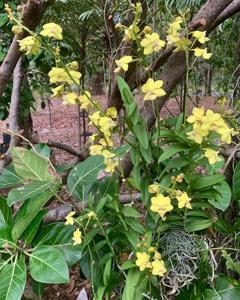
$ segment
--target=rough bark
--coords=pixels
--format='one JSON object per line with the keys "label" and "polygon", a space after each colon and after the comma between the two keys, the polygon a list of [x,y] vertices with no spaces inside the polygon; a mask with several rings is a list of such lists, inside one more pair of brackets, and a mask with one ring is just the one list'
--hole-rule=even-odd
{"label": "rough bark", "polygon": [[0,167],[0,174],[1,172],[3,167],[4,167],[9,163],[11,159],[11,154],[10,156],[11,150],[12,148],[18,144],[19,138],[13,133],[18,133],[18,118],[20,99],[22,82],[24,76],[22,68],[22,61],[21,57],[18,61],[14,70],[13,79],[13,85],[11,99],[9,114],[9,128],[11,133],[11,139],[10,143],[9,148],[2,161]]}
{"label": "rough bark", "polygon": [[[29,34],[25,31],[15,35],[5,58],[1,65],[0,70],[0,98],[5,90],[7,84],[10,79],[14,69],[18,61],[22,54],[19,50],[18,40],[25,38]],[[53,3],[53,0],[43,1],[45,0],[29,0],[24,4],[22,6],[22,24],[31,30],[34,30],[40,22],[45,11],[50,4]]]}

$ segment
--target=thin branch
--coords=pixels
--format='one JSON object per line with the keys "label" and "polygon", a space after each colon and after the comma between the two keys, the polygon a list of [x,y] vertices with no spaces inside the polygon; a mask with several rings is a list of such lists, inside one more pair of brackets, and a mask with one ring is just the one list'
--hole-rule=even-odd
{"label": "thin branch", "polygon": [[63,150],[79,158],[81,162],[82,161],[85,160],[87,156],[85,152],[84,154],[84,151],[79,151],[74,148],[70,145],[59,142],[57,142],[49,140],[47,143],[47,144],[49,147],[53,147],[58,149]]}

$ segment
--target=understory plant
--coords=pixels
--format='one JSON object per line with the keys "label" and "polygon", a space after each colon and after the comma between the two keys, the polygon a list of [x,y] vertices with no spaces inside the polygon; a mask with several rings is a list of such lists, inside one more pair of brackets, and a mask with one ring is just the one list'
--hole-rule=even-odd
{"label": "understory plant", "polygon": [[[28,277],[35,295],[41,296],[46,284],[60,284],[69,282],[69,270],[76,264],[80,265],[81,274],[91,283],[93,300],[121,299],[125,300],[148,299],[167,299],[173,294],[179,299],[238,299],[240,295],[238,277],[240,272],[239,257],[239,217],[231,209],[232,217],[229,221],[225,212],[231,207],[238,207],[240,199],[240,168],[238,164],[234,171],[233,181],[227,181],[222,171],[225,164],[224,159],[220,154],[223,145],[231,145],[237,132],[230,125],[224,115],[202,107],[193,109],[188,117],[188,97],[184,98],[183,112],[176,117],[162,119],[155,100],[165,95],[164,83],[149,76],[140,88],[144,101],[149,101],[156,113],[155,126],[148,131],[148,120],[144,119],[131,91],[121,75],[117,79],[125,111],[125,130],[119,130],[117,109],[113,106],[103,110],[90,93],[82,88],[77,62],[63,62],[58,41],[62,40],[62,27],[53,23],[45,24],[39,33],[32,32],[23,26],[20,18],[6,5],[14,31],[27,31],[29,36],[19,41],[20,49],[33,57],[41,51],[55,58],[56,64],[49,73],[49,80],[53,87],[53,96],[62,96],[64,104],[78,104],[89,113],[90,124],[96,131],[90,138],[89,157],[71,168],[65,186],[62,181],[63,167],[53,165],[50,158],[50,148],[42,144],[27,148],[17,147],[12,149],[12,164],[5,169],[0,177],[0,188],[8,191],[0,200],[0,300],[21,300]],[[129,64],[137,61],[144,69],[148,66],[154,53],[160,51],[166,44],[175,46],[175,51],[185,51],[187,64],[186,79],[186,88],[188,88],[188,76],[197,58],[210,59],[211,54],[199,45],[207,43],[206,31],[188,31],[184,13],[169,24],[166,41],[160,39],[159,35],[147,26],[141,31],[139,25],[142,9],[140,3],[133,5],[134,21],[129,27],[117,23],[117,28],[123,31],[123,40],[136,45],[136,56],[124,56],[116,60],[116,72],[128,71]],[[67,193],[71,210],[62,220],[49,223],[49,211],[53,204],[61,206],[63,193]],[[123,194],[128,196],[126,201]]]}

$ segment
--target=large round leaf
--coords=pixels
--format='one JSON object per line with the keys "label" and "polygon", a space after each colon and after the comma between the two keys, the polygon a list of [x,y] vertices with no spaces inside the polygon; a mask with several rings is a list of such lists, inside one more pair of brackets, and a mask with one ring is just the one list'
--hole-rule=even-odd
{"label": "large round leaf", "polygon": [[60,250],[50,246],[38,246],[32,253],[30,257],[30,273],[33,279],[39,282],[46,283],[54,284],[67,283],[69,280],[69,274],[67,265],[64,259],[63,255]]}

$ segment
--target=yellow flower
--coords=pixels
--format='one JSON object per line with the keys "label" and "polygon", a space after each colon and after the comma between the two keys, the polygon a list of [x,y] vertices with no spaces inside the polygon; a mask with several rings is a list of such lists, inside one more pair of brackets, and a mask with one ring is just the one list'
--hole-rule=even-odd
{"label": "yellow flower", "polygon": [[75,212],[70,212],[65,218],[66,220],[65,225],[73,225],[74,224],[74,220],[73,217],[75,214]]}
{"label": "yellow flower", "polygon": [[189,139],[194,141],[196,143],[201,144],[203,142],[203,138],[204,138],[200,133],[194,130],[192,131],[187,133],[187,135]]}
{"label": "yellow flower", "polygon": [[104,149],[106,150],[103,150],[102,155],[103,155],[105,159],[110,159],[116,157],[116,155],[108,150]]}
{"label": "yellow flower", "polygon": [[59,85],[61,86],[57,86],[57,87],[52,89],[53,95],[52,93],[52,97],[60,97],[62,94],[64,90],[64,85]]}
{"label": "yellow flower", "polygon": [[155,251],[154,258],[157,259],[161,259],[161,254],[157,251]]}
{"label": "yellow flower", "polygon": [[104,146],[98,145],[91,145],[90,148],[90,155],[94,156],[95,155],[102,155],[103,147]]}
{"label": "yellow flower", "polygon": [[144,271],[147,268],[151,268],[151,264],[149,260],[150,260],[150,256],[146,253],[137,252],[136,255],[137,259],[136,261],[136,265],[139,267],[140,271]]}
{"label": "yellow flower", "polygon": [[5,7],[4,8],[6,12],[7,13],[10,20],[14,19],[13,18],[13,12],[9,5],[10,4],[5,4]]}
{"label": "yellow flower", "polygon": [[210,164],[214,164],[222,160],[218,155],[219,151],[217,151],[210,149],[205,149],[205,151],[204,155],[208,160]]}
{"label": "yellow flower", "polygon": [[152,197],[151,200],[151,205],[150,209],[154,212],[160,213],[159,214],[163,220],[165,215],[168,212],[173,210],[173,205],[172,207],[171,201],[169,197],[166,197],[161,194],[157,194],[156,197]]}
{"label": "yellow flower", "polygon": [[164,276],[164,275],[167,271],[165,267],[164,261],[162,260],[157,259],[152,262],[152,274],[156,276]]}
{"label": "yellow flower", "polygon": [[206,31],[194,31],[193,33],[192,31],[192,36],[194,37],[202,44],[207,43],[205,42],[209,41],[209,38],[206,37]]}
{"label": "yellow flower", "polygon": [[92,219],[96,218],[96,213],[94,211],[90,211],[87,215],[87,216],[89,219],[94,218]]}
{"label": "yellow flower", "polygon": [[115,119],[117,118],[117,111],[115,107],[111,107],[106,110],[106,114],[107,116],[112,118]]}
{"label": "yellow flower", "polygon": [[182,183],[183,182],[184,174],[183,173],[179,173],[181,174],[177,175],[175,181],[179,183]]}
{"label": "yellow flower", "polygon": [[19,25],[15,25],[12,27],[12,31],[14,34],[18,34],[22,32],[23,31],[22,26]]}
{"label": "yellow flower", "polygon": [[182,208],[186,207],[187,208],[192,209],[191,202],[190,204],[191,198],[189,198],[186,192],[181,192],[179,189],[176,194],[176,198],[178,201],[178,208]]}
{"label": "yellow flower", "polygon": [[94,113],[89,116],[89,118],[93,125],[97,126],[99,125],[99,121],[101,117],[101,113],[102,112],[98,111]]}
{"label": "yellow flower", "polygon": [[118,60],[115,60],[115,62],[117,66],[117,68],[113,71],[116,72],[120,72],[122,70],[127,71],[129,67],[128,64],[129,66],[129,62],[130,64],[133,60],[132,56],[124,56]]}
{"label": "yellow flower", "polygon": [[205,112],[204,111],[204,107],[199,108],[195,107],[194,106],[192,113],[192,115],[187,118],[187,121],[190,123],[194,123],[199,121],[202,122]]}
{"label": "yellow flower", "polygon": [[76,104],[77,96],[78,98],[77,94],[76,94],[72,92],[70,93],[69,93],[63,96],[63,104],[67,104],[72,105]]}
{"label": "yellow flower", "polygon": [[39,33],[43,36],[51,37],[58,40],[62,40],[62,29],[60,25],[53,23],[49,23],[44,25],[43,26],[43,30]]}
{"label": "yellow flower", "polygon": [[176,44],[180,39],[180,33],[178,32],[181,28],[181,23],[183,22],[183,18],[181,17],[177,17],[173,22],[169,24],[169,29],[167,31],[168,35],[167,36],[167,40],[169,45],[174,44]]}
{"label": "yellow flower", "polygon": [[[82,76],[81,73],[73,70],[68,70],[68,72],[63,68],[61,68],[53,67],[49,73],[48,74],[50,78],[50,83],[65,83],[72,84],[76,82],[78,84],[79,84],[81,76]],[[68,73],[69,71],[69,75]]]}
{"label": "yellow flower", "polygon": [[124,33],[125,31],[125,34],[124,41],[135,40],[137,39],[139,35],[140,29],[137,25],[130,25],[129,27],[125,28]]}
{"label": "yellow flower", "polygon": [[97,138],[98,138],[98,134],[92,134],[89,138],[90,142],[93,143],[94,143]]}
{"label": "yellow flower", "polygon": [[144,33],[147,34],[151,33],[152,32],[152,28],[149,26],[145,26],[143,30]]}
{"label": "yellow flower", "polygon": [[148,189],[149,193],[159,193],[160,192],[160,188],[159,184],[153,184],[149,185]]}
{"label": "yellow flower", "polygon": [[144,49],[144,55],[148,55],[154,52],[159,52],[165,45],[166,44],[165,41],[161,40],[158,34],[157,33],[154,33],[150,34],[146,34],[145,38],[141,41],[141,45]]}
{"label": "yellow flower", "polygon": [[93,105],[89,99],[91,99],[91,93],[87,91],[86,92],[85,90],[84,95],[79,96],[80,105],[82,109],[86,110],[92,107],[93,107]]}
{"label": "yellow flower", "polygon": [[108,173],[113,173],[118,166],[119,164],[118,165],[118,160],[114,159],[105,159],[104,162],[106,166],[105,171]]}
{"label": "yellow flower", "polygon": [[175,45],[176,47],[174,51],[175,52],[183,51],[187,51],[188,50],[190,45],[191,45],[191,41],[189,39],[182,37],[184,38],[179,38],[179,39],[175,41]]}
{"label": "yellow flower", "polygon": [[66,65],[67,67],[68,68],[72,70],[73,70],[77,71],[79,68],[79,63],[76,61],[72,61],[74,62],[69,63]]}
{"label": "yellow flower", "polygon": [[151,253],[155,253],[156,249],[155,247],[149,247],[148,252]]}
{"label": "yellow flower", "polygon": [[75,232],[74,230],[73,237],[74,245],[80,245],[82,242],[82,234],[80,230],[78,228]]}
{"label": "yellow flower", "polygon": [[202,49],[203,48],[198,48],[198,47],[194,49],[193,48],[194,54],[196,57],[201,57],[207,60],[211,58],[210,57],[213,55],[210,53],[208,53],[206,48]]}
{"label": "yellow flower", "polygon": [[226,125],[226,127],[218,129],[217,131],[221,136],[221,142],[228,144],[230,144],[232,140],[232,135],[234,135],[234,130],[229,128]]}
{"label": "yellow flower", "polygon": [[151,78],[149,78],[145,84],[141,87],[142,92],[145,94],[144,99],[145,101],[150,100],[154,100],[158,97],[161,97],[167,94],[165,92],[162,88],[163,82],[164,81],[160,80],[155,81]]}
{"label": "yellow flower", "polygon": [[35,55],[39,53],[41,44],[40,43],[36,38],[32,36],[29,36],[21,40],[18,40],[19,46],[20,46],[19,50],[25,52],[27,53],[25,54],[31,54]]}

